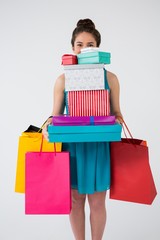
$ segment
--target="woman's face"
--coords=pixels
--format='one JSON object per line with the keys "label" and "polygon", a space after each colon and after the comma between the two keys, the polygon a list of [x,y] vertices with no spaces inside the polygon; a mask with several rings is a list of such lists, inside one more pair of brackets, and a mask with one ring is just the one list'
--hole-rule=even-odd
{"label": "woman's face", "polygon": [[95,39],[92,34],[91,34],[87,32],[81,32],[83,33],[79,33],[76,38],[74,43],[74,47],[72,48],[74,53],[75,54],[79,54],[81,51],[81,49],[89,47],[97,47],[97,44]]}

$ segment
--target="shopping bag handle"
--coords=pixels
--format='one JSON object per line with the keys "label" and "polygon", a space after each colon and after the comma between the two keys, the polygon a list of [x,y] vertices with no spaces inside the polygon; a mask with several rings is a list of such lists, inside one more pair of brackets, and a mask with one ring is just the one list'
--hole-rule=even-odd
{"label": "shopping bag handle", "polygon": [[[40,148],[40,155],[42,152],[43,144],[44,138],[43,134],[42,137]],[[53,152],[55,153],[55,157],[57,152],[56,149],[56,143],[54,141],[54,148]]]}
{"label": "shopping bag handle", "polygon": [[47,121],[46,119],[45,121],[40,128],[38,132],[42,132],[41,131],[48,120],[50,117],[51,119],[51,115],[48,119],[47,117]]}
{"label": "shopping bag handle", "polygon": [[[123,128],[124,134],[126,138],[128,138],[126,132],[125,132],[125,128],[126,128],[126,129],[130,137],[133,139],[133,135],[131,133],[126,123],[125,123],[125,121],[123,120],[122,128]],[[124,125],[123,124],[124,124]],[[124,127],[125,126],[125,127]]]}
{"label": "shopping bag handle", "polygon": [[122,122],[122,126],[124,134],[126,138],[127,139],[128,139],[125,129],[125,127],[130,137],[133,139],[133,136],[130,131],[126,123],[122,117],[120,116],[117,117],[120,118]]}

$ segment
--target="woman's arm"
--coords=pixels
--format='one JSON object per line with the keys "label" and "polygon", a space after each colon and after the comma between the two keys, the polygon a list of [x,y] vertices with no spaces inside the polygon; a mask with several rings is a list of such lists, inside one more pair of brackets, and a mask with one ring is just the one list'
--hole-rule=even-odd
{"label": "woman's arm", "polygon": [[65,81],[64,74],[62,75],[58,78],[57,79],[55,83],[53,95],[53,106],[52,115],[58,115],[63,114],[64,110],[64,87]]}
{"label": "woman's arm", "polygon": [[116,117],[117,122],[120,122],[121,124],[123,118],[120,108],[119,95],[120,97],[120,88],[118,79],[116,75],[110,72],[107,72],[107,76],[108,82],[110,89],[110,93],[111,109],[111,114],[115,115]]}
{"label": "woman's arm", "polygon": [[[65,84],[64,74],[60,76],[59,76],[56,81],[54,86],[53,97],[53,108],[51,116],[52,114],[52,116],[57,115],[63,114],[64,110],[64,82]],[[52,119],[50,116],[43,127],[42,133],[43,133],[44,138],[48,140],[48,133],[47,129],[49,124],[51,124],[52,120]]]}

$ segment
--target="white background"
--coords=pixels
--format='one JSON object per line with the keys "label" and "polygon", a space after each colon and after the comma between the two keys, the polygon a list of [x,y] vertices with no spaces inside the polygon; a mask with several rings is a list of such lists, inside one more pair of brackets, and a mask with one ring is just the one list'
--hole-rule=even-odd
{"label": "white background", "polygon": [[[156,0],[107,0],[95,1],[87,0],[76,1],[70,0],[66,1],[36,0],[0,0],[0,122],[1,126],[0,163],[0,240],[69,240],[73,239],[68,216],[24,216],[24,195],[15,193],[14,188],[17,155],[18,137],[30,124],[40,126],[51,113],[52,109],[52,98],[54,81],[63,70],[61,63],[61,56],[65,53],[72,53],[70,44],[71,34],[79,19],[89,17],[95,22],[97,29],[101,32],[102,38],[101,49],[112,53],[112,62],[107,68],[118,76],[121,88],[121,108],[125,119],[134,137],[148,140],[151,167],[158,191],[160,186],[159,175],[160,170],[159,139],[159,122],[160,116],[159,112],[160,78],[159,70],[160,56],[160,13],[160,2]],[[158,194],[152,206],[117,201],[106,199],[108,215],[108,220],[104,236],[108,240],[160,240],[160,199]],[[90,239],[89,219],[87,220],[87,239]],[[89,215],[88,205],[86,205],[87,219]]]}

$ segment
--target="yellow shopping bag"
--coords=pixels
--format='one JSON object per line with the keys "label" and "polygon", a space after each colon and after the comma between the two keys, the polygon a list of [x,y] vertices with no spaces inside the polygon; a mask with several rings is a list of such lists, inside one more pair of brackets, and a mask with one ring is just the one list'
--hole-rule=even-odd
{"label": "yellow shopping bag", "polygon": [[[40,151],[42,140],[42,133],[38,132],[26,132],[25,130],[19,138],[18,150],[17,163],[16,173],[15,186],[15,192],[22,193],[26,192],[25,191],[25,156],[26,152],[29,152]],[[54,143],[51,143],[44,139],[43,141],[42,152],[53,152],[55,151],[54,147]],[[60,152],[62,147],[62,143],[55,143],[56,151],[59,152]]]}

